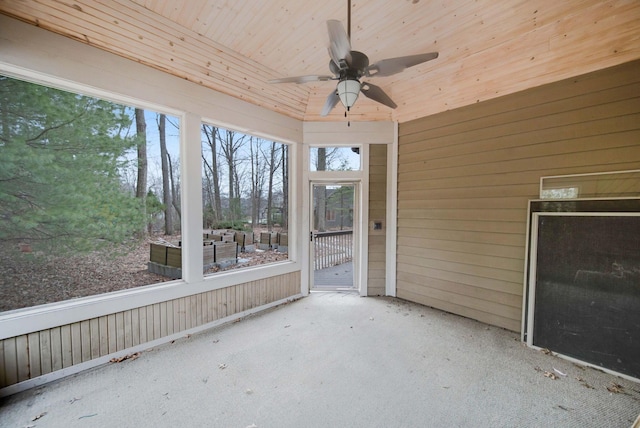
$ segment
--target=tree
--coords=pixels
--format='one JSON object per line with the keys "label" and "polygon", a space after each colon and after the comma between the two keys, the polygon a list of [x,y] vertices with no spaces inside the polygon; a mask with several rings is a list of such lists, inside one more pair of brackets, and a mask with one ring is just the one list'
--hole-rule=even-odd
{"label": "tree", "polygon": [[283,195],[282,218],[282,224],[283,230],[288,230],[288,177],[288,147],[286,144],[282,144],[282,156],[281,154],[282,166],[281,170],[282,172],[282,189]]}
{"label": "tree", "polygon": [[353,220],[352,216],[353,210],[353,201],[354,191],[352,186],[340,186],[340,187],[332,191],[328,197],[327,196],[326,204],[331,207],[330,209],[336,212],[339,222],[340,230],[353,228]]}
{"label": "tree", "polygon": [[213,212],[213,221],[218,224],[222,219],[222,206],[220,190],[220,181],[217,155],[217,128],[210,125],[202,124],[202,135],[205,137],[203,142],[209,150],[211,154],[209,159],[205,154],[205,150],[202,151],[202,156],[204,167],[205,179],[207,183],[207,201],[209,206]]}
{"label": "tree", "polygon": [[[180,175],[179,156],[176,163],[172,159],[171,154],[167,151],[166,155],[168,166],[169,178],[171,190],[171,204],[178,217],[178,228],[180,228],[181,211],[180,200]],[[173,122],[167,118],[167,122],[173,126],[177,130],[181,129],[178,122]],[[175,224],[174,229],[175,231]]]}
{"label": "tree", "polygon": [[105,241],[122,242],[136,231],[143,230],[146,220],[134,198],[122,188],[118,172],[125,152],[136,145],[133,139],[120,137],[120,130],[129,128],[131,121],[120,105],[0,76],[0,122],[0,243],[35,242],[40,248],[60,252],[66,251],[80,252],[102,246]]}
{"label": "tree", "polygon": [[[326,194],[326,186],[322,185],[316,185],[314,188],[315,208],[315,214],[314,225],[316,230],[321,231],[325,231]],[[316,167],[316,171],[326,171],[327,161],[327,149],[323,147],[319,147],[317,152]]]}
{"label": "tree", "polygon": [[[168,161],[169,165],[169,169],[172,193],[172,202],[173,208],[176,212],[178,216],[178,219],[181,219],[180,191],[179,169],[179,165],[175,165],[172,160],[170,154],[167,154]],[[178,179],[174,178],[178,175]]]}
{"label": "tree", "polygon": [[251,188],[250,192],[251,208],[251,220],[252,228],[256,228],[258,225],[261,207],[262,196],[265,178],[265,170],[264,163],[261,162],[261,145],[263,140],[259,138],[250,137],[249,142],[251,170]]}
{"label": "tree", "polygon": [[233,223],[241,217],[241,209],[237,167],[238,158],[237,157],[238,152],[242,146],[247,136],[243,134],[228,130],[221,130],[216,127],[216,137],[221,143],[221,148],[227,165],[228,181],[228,195],[229,202],[228,219]]}
{"label": "tree", "polygon": [[146,130],[146,122],[144,114],[144,110],[136,108],[135,111],[136,135],[137,141],[137,170],[136,193],[136,197],[140,202],[140,208],[143,212],[143,216],[146,209],[145,199],[147,192],[147,176],[148,168],[147,153]]}
{"label": "tree", "polygon": [[160,201],[156,195],[150,188],[145,199],[145,205],[147,218],[148,232],[150,235],[152,232],[152,228],[157,218],[157,216],[165,210],[165,206]]}
{"label": "tree", "polygon": [[163,114],[159,114],[158,119],[159,138],[161,157],[162,185],[163,193],[164,218],[165,222],[165,235],[173,235],[172,206],[172,202],[169,165],[170,161],[166,143],[166,116]]}
{"label": "tree", "polygon": [[136,133],[137,139],[137,168],[136,197],[140,199],[144,199],[147,192],[147,172],[148,168],[147,155],[146,130],[146,121],[144,115],[144,110],[136,108],[135,111]]}
{"label": "tree", "polygon": [[274,178],[277,171],[280,165],[280,160],[278,155],[277,144],[276,142],[271,142],[269,150],[268,155],[265,155],[267,166],[269,171],[268,182],[267,211],[267,224],[268,230],[271,230],[273,221],[273,202],[274,182]]}

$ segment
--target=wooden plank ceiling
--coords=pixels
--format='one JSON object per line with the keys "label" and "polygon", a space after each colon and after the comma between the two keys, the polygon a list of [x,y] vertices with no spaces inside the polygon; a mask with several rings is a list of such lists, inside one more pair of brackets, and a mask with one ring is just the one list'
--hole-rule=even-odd
{"label": "wooden plank ceiling", "polygon": [[[360,96],[351,112],[351,120],[395,120],[403,122],[640,58],[640,2],[636,0],[620,1],[586,0],[463,0],[441,1],[415,0],[355,0],[352,4],[352,47],[367,54],[372,62],[385,58],[437,51],[440,58],[389,77],[370,79],[388,93],[399,106],[393,110]],[[301,120],[342,120],[345,111],[340,104],[325,118],[318,116],[324,101],[336,85],[333,81],[308,84],[268,84],[267,79],[306,74],[328,74],[327,32],[325,21],[338,18],[346,24],[347,0],[107,0],[0,0],[0,12],[247,101]]]}

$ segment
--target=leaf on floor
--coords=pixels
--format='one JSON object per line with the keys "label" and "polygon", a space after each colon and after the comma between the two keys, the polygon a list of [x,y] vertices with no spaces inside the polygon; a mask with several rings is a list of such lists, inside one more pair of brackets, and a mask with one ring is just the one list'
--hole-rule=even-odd
{"label": "leaf on floor", "polygon": [[614,393],[622,393],[623,391],[623,386],[614,382],[610,382],[612,383],[608,386],[606,388],[609,392]]}
{"label": "leaf on floor", "polygon": [[583,386],[589,389],[594,389],[596,388],[587,383],[584,379],[580,377],[576,377],[575,379],[579,381]]}
{"label": "leaf on floor", "polygon": [[558,376],[553,373],[548,371],[544,371],[544,376],[553,380],[557,380],[558,378]]}
{"label": "leaf on floor", "polygon": [[126,360],[134,360],[138,358],[141,354],[140,352],[135,352],[137,353],[130,354],[120,357],[115,357],[111,359],[110,360],[111,363],[118,363],[122,362]]}
{"label": "leaf on floor", "polygon": [[40,419],[46,415],[47,413],[48,412],[43,412],[31,418],[31,421],[35,421]]}

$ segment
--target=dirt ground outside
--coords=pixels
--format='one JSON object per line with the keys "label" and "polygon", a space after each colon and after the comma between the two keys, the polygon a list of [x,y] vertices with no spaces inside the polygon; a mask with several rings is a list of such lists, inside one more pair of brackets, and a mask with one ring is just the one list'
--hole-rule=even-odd
{"label": "dirt ground outside", "polygon": [[[22,252],[19,246],[0,246],[0,312],[127,289],[169,281],[172,279],[148,272],[149,246],[150,242],[178,242],[180,236],[152,236],[129,248],[119,248],[119,254],[112,254],[108,251],[98,251],[79,256],[60,256],[44,254],[33,247],[33,252]],[[228,266],[227,270],[270,263],[288,259],[288,254],[272,250],[239,253],[239,258],[247,261],[241,264]],[[212,268],[206,274],[217,272],[220,268]]]}

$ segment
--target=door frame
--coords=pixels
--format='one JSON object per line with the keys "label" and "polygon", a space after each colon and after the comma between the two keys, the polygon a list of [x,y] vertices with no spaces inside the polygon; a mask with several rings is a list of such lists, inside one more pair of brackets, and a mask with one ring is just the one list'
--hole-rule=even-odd
{"label": "door frame", "polygon": [[[308,184],[309,198],[308,212],[309,220],[309,232],[308,237],[309,241],[308,260],[308,267],[309,271],[308,284],[310,291],[319,291],[314,289],[314,282],[315,272],[313,267],[315,260],[315,245],[311,238],[313,231],[313,212],[314,208],[313,187],[318,185],[335,186],[348,185],[353,187],[353,220],[352,257],[353,269],[352,286],[351,290],[360,291],[363,277],[362,279],[359,274],[360,270],[361,256],[363,250],[360,240],[362,233],[360,225],[360,213],[362,210],[360,205],[361,201],[360,182],[352,180],[309,180]],[[328,286],[325,291],[346,291],[342,288],[338,287],[334,288]]]}
{"label": "door frame", "polygon": [[367,285],[368,247],[368,209],[361,209],[368,206],[369,202],[368,197],[369,191],[368,182],[369,160],[369,144],[355,143],[343,144],[312,144],[313,147],[360,147],[360,171],[310,171],[310,145],[305,143],[300,151],[303,181],[302,182],[304,190],[302,200],[301,227],[302,231],[301,250],[302,261],[301,270],[301,294],[305,296],[310,292],[312,271],[310,257],[311,248],[309,238],[311,230],[310,212],[311,208],[311,189],[312,183],[338,184],[347,183],[356,185],[356,193],[354,197],[354,212],[357,211],[357,217],[354,213],[354,222],[359,226],[354,229],[354,285],[361,296],[367,296]]}

